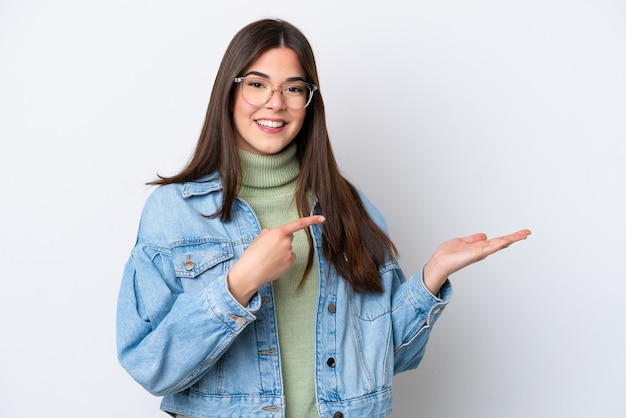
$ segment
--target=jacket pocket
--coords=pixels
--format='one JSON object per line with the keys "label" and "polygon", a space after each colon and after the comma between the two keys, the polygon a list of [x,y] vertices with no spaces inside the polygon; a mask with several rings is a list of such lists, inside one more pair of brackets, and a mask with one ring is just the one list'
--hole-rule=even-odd
{"label": "jacket pocket", "polygon": [[367,292],[361,293],[351,293],[351,307],[354,314],[360,319],[364,321],[373,321],[390,314],[392,309],[391,304],[392,291],[394,274],[394,270],[397,265],[393,263],[389,263],[379,269],[380,279],[384,290],[382,294],[375,294]]}
{"label": "jacket pocket", "polygon": [[176,276],[180,278],[195,278],[210,269],[221,266],[218,273],[222,273],[226,267],[224,262],[232,258],[234,253],[232,243],[228,240],[207,238],[203,239],[183,242],[179,243],[171,249],[173,266]]}

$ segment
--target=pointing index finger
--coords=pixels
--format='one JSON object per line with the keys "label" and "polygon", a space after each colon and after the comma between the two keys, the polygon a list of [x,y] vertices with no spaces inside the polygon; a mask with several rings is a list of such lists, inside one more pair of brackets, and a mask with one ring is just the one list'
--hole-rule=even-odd
{"label": "pointing index finger", "polygon": [[319,224],[325,221],[325,217],[321,215],[313,215],[299,218],[280,227],[284,232],[288,234],[292,234],[298,231],[308,227],[312,225]]}

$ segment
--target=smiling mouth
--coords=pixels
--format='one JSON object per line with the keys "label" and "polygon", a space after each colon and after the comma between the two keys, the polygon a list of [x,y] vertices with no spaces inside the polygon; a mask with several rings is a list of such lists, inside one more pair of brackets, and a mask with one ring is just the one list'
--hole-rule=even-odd
{"label": "smiling mouth", "polygon": [[255,121],[258,125],[269,128],[277,128],[281,127],[285,125],[285,121],[277,121],[265,120],[261,119]]}

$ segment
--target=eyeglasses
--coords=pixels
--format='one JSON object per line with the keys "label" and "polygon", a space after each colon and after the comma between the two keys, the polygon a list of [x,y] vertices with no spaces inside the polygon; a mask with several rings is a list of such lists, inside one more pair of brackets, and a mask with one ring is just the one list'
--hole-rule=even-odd
{"label": "eyeglasses", "polygon": [[236,77],[233,82],[242,85],[242,97],[248,104],[259,107],[264,105],[269,102],[275,92],[279,92],[286,107],[293,110],[298,110],[306,108],[310,103],[312,99],[314,91],[318,89],[316,85],[302,81],[295,81],[289,82],[279,87],[275,87],[265,79],[251,76],[244,77]]}

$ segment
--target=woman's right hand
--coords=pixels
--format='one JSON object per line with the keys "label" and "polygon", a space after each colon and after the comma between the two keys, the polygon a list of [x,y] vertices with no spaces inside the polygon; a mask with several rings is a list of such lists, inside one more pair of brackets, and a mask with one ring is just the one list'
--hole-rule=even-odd
{"label": "woman's right hand", "polygon": [[241,305],[246,306],[251,298],[263,284],[270,282],[278,278],[290,268],[296,258],[292,250],[293,233],[310,226],[324,222],[325,218],[320,215],[299,218],[287,224],[271,229],[263,229],[234,265],[228,275],[228,281],[229,291]]}

